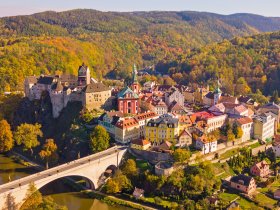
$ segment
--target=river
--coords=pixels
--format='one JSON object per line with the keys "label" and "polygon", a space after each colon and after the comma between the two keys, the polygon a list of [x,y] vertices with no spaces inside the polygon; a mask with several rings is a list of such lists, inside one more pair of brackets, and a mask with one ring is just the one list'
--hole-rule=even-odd
{"label": "river", "polygon": [[[86,197],[83,193],[76,192],[68,186],[61,181],[63,180],[59,180],[46,186],[43,190],[47,192],[47,194],[51,194],[51,196],[58,204],[67,206],[69,210],[131,210],[131,208],[120,206],[112,206],[102,202],[99,200]],[[16,162],[13,158],[4,156],[0,154],[0,184],[6,183],[10,180],[14,180],[30,175],[35,172],[34,168],[27,167],[21,164]]]}

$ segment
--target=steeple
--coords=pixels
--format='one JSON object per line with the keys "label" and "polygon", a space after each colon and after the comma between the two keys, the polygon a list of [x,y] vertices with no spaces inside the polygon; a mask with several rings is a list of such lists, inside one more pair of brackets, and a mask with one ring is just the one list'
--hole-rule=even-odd
{"label": "steeple", "polygon": [[134,64],[133,69],[133,83],[138,83],[138,82],[137,73],[138,75],[136,64]]}
{"label": "steeple", "polygon": [[139,92],[139,87],[140,89],[137,76],[138,71],[137,73],[137,68],[135,64],[134,64],[133,68],[133,72],[132,77],[133,75],[132,81],[131,88],[133,91],[134,92],[138,94]]}

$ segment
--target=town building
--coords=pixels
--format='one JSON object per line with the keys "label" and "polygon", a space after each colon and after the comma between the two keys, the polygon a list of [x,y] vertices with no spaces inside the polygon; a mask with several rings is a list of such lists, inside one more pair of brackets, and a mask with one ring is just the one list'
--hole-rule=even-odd
{"label": "town building", "polygon": [[274,127],[275,123],[275,119],[272,114],[265,113],[255,117],[253,120],[254,134],[254,138],[265,141],[266,140],[272,138],[274,135],[274,131],[275,131]]}
{"label": "town building", "polygon": [[209,139],[206,135],[203,135],[199,137],[195,140],[195,147],[203,152],[203,154],[208,154],[206,153],[215,152],[217,149],[217,140],[213,140]]}
{"label": "town building", "polygon": [[236,122],[238,126],[240,126],[243,132],[243,134],[241,138],[241,141],[244,142],[251,139],[253,136],[253,120],[251,118],[247,117],[242,117],[244,118],[240,118],[235,121],[235,124]]}
{"label": "town building", "polygon": [[139,138],[141,139],[132,140],[131,143],[130,147],[133,149],[142,150],[148,150],[151,146],[151,142],[145,139]]}
{"label": "town building", "polygon": [[174,102],[174,101],[178,103],[179,104],[177,105],[184,106],[184,95],[175,87],[171,87],[169,91],[165,93],[165,102],[168,107]]}
{"label": "town building", "polygon": [[148,112],[137,114],[134,118],[138,121],[139,125],[139,135],[140,137],[144,137],[145,135],[145,128],[149,120],[153,119],[157,119],[159,117],[156,113],[148,111]]}
{"label": "town building", "polygon": [[115,126],[118,121],[124,117],[124,114],[122,112],[118,111],[109,111],[111,112],[106,112],[101,115],[98,119],[98,124],[104,127],[111,136],[113,138],[115,138]]}
{"label": "town building", "polygon": [[164,141],[168,141],[176,143],[179,135],[179,130],[178,119],[171,116],[172,115],[165,114],[156,119],[152,119],[147,123],[146,130],[145,135],[146,133],[146,138],[154,144],[158,145],[162,142]]}
{"label": "town building", "polygon": [[275,135],[273,139],[273,142],[272,146],[273,152],[274,152],[276,157],[280,157],[280,135]]}
{"label": "town building", "polygon": [[262,178],[267,177],[270,173],[269,164],[264,160],[260,162],[253,165],[250,169],[250,171],[253,176],[257,176]]}
{"label": "town building", "polygon": [[154,111],[157,115],[161,115],[169,113],[168,112],[168,108],[166,104],[162,100],[152,103],[152,111]]}
{"label": "town building", "polygon": [[179,136],[178,141],[178,143],[174,146],[181,147],[190,147],[188,146],[192,145],[192,136],[190,132],[186,129],[182,131]]}
{"label": "town building", "polygon": [[123,118],[118,121],[115,126],[115,141],[116,141],[122,144],[126,144],[132,142],[130,141],[138,139],[140,138],[139,131],[139,124],[135,118]]}
{"label": "town building", "polygon": [[232,188],[247,194],[252,194],[256,189],[256,183],[253,177],[247,176],[243,174],[239,174],[239,175],[231,177],[230,182],[230,184],[231,188]]}

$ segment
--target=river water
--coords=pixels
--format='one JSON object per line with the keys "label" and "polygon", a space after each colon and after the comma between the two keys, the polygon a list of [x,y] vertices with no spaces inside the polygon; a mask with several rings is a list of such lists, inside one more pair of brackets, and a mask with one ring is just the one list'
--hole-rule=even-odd
{"label": "river water", "polygon": [[[131,208],[120,206],[111,206],[96,199],[89,198],[82,193],[74,191],[67,186],[60,180],[57,181],[50,184],[43,189],[48,193],[46,194],[51,194],[51,196],[58,204],[67,206],[69,210],[131,210]],[[30,175],[35,172],[34,168],[30,168],[18,163],[13,159],[9,157],[4,156],[0,154],[0,185],[6,183],[10,180],[14,180]]]}

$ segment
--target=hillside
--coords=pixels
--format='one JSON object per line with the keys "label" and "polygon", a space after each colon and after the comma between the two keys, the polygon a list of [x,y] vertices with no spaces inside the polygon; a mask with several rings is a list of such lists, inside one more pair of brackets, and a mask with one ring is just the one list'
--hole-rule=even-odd
{"label": "hillside", "polygon": [[125,77],[135,62],[140,68],[164,62],[172,61],[189,54],[191,49],[196,49],[204,46],[209,43],[218,42],[238,36],[246,36],[262,32],[280,30],[280,18],[270,18],[248,14],[237,14],[227,16],[209,13],[189,12],[135,12],[131,13],[103,12],[92,10],[73,10],[64,12],[45,12],[27,16],[6,17],[0,19],[0,91],[4,91],[22,89],[23,78],[27,75],[51,74],[57,71],[77,74],[77,68],[83,61],[89,65],[94,76],[100,79],[110,71],[114,70],[115,75],[121,78]]}
{"label": "hillside", "polygon": [[247,86],[247,82],[253,93],[259,89],[266,95],[271,95],[274,90],[280,91],[280,32],[273,32],[241,38],[240,36],[229,41],[225,39],[223,42],[210,44],[198,49],[194,49],[184,56],[181,56],[171,62],[167,61],[158,63],[157,69],[158,68],[171,75],[172,75],[173,79],[180,83],[196,82],[199,83],[209,83],[213,88],[216,84],[216,79],[220,78],[225,91],[231,94],[238,94],[244,92],[249,94],[250,90],[240,90],[236,92],[235,84],[243,85]]}

